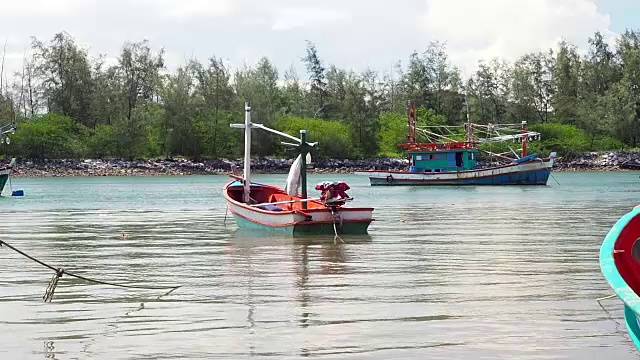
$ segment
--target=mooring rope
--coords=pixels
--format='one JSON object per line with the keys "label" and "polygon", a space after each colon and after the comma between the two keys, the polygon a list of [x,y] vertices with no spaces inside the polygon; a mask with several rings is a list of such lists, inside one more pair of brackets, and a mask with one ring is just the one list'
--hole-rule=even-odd
{"label": "mooring rope", "polygon": [[90,278],[66,271],[62,268],[57,268],[46,263],[31,256],[0,239],[0,246],[4,246],[33,261],[55,272],[45,292],[43,299],[46,302],[50,302],[52,299],[60,277],[66,274],[67,275],[91,283],[117,287],[133,289],[158,290],[171,290],[171,292],[181,287],[182,286],[150,286],[130,285],[114,283]]}
{"label": "mooring rope", "polygon": [[596,300],[599,306],[608,317],[608,318],[616,324],[616,332],[623,334],[625,333],[622,329],[622,324],[612,316],[612,315],[604,306],[601,301],[606,300],[617,297],[616,293],[611,295],[597,299]]}
{"label": "mooring rope", "polygon": [[[550,172],[550,174],[551,178],[559,185],[561,185],[558,181],[554,176],[552,172],[551,173],[552,169]],[[543,160],[538,158],[537,161],[538,159],[540,163],[544,163],[544,161]]]}
{"label": "mooring rope", "polygon": [[330,211],[332,215],[332,220],[335,237],[334,235],[334,244],[337,244],[337,240],[340,240],[341,243],[345,243],[343,239],[338,235],[338,233],[336,225],[336,218],[339,217],[339,213],[337,212],[338,211],[334,212],[334,207],[330,207]]}
{"label": "mooring rope", "polygon": [[605,300],[607,300],[613,298],[617,296],[616,294],[613,294],[611,295],[597,299],[595,300],[598,302]]}

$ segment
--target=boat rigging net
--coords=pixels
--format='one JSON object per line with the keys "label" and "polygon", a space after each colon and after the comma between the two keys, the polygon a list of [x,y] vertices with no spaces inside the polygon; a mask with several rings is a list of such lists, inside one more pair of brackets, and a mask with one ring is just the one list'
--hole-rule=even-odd
{"label": "boat rigging net", "polygon": [[[506,155],[512,155],[517,159],[527,156],[527,142],[533,140],[540,140],[541,133],[527,130],[525,120],[519,124],[476,124],[469,121],[461,125],[433,125],[417,126],[417,111],[415,102],[409,102],[408,111],[408,131],[407,142],[398,146],[410,151],[432,151],[466,149],[474,149],[505,160],[514,160]],[[495,153],[481,146],[486,144],[501,143],[509,142],[520,144],[521,148],[515,149],[506,144],[509,151],[501,153]],[[417,142],[418,135],[427,140],[427,142]]]}

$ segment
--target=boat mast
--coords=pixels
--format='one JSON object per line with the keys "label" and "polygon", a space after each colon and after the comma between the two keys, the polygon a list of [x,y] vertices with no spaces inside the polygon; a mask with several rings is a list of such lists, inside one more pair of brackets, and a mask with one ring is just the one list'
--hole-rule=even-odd
{"label": "boat mast", "polygon": [[527,155],[527,142],[528,138],[527,131],[526,127],[527,123],[526,121],[522,121],[522,140],[521,138],[522,144],[522,157],[526,157]]}
{"label": "boat mast", "polygon": [[407,144],[416,144],[416,136],[417,116],[416,111],[417,113],[416,103],[410,100],[407,107],[408,117],[408,129]]}
{"label": "boat mast", "polygon": [[470,119],[469,109],[468,98],[467,92],[465,90],[465,103],[466,109],[467,127],[465,137],[466,135],[466,141],[468,144],[468,146],[471,146],[471,142],[473,141],[473,133],[471,124]]}
{"label": "boat mast", "polygon": [[[311,143],[307,143],[306,138],[307,134],[307,130],[300,130],[300,139],[287,134],[267,127],[262,124],[251,123],[251,108],[249,102],[245,102],[245,124],[230,124],[230,128],[243,128],[245,132],[244,165],[244,172],[243,176],[244,188],[244,202],[250,204],[250,164],[251,158],[250,154],[251,146],[251,128],[259,128],[264,130],[293,140],[300,144],[294,144],[283,142],[281,144],[292,146],[298,146],[301,154],[301,163],[302,167],[301,172],[302,198],[307,199],[307,193],[306,162],[306,156],[309,152],[309,148],[315,146],[317,142]],[[306,203],[303,203],[303,208],[306,208]]]}
{"label": "boat mast", "polygon": [[249,102],[245,102],[245,122],[244,126],[245,134],[244,159],[244,172],[243,176],[244,184],[244,202],[248,204],[250,203],[250,165],[251,157],[250,153],[251,147],[251,108]]}
{"label": "boat mast", "polygon": [[[301,199],[307,199],[308,194],[307,193],[307,181],[306,166],[307,168],[306,157],[308,152],[306,138],[307,134],[307,130],[300,130],[300,146],[299,144],[301,159],[301,168],[300,172],[301,188]],[[307,202],[302,202],[302,206],[303,210],[307,209]]]}

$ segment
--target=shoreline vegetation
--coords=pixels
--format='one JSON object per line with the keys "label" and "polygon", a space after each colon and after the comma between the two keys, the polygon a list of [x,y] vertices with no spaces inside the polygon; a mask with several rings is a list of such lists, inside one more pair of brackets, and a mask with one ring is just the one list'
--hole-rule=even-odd
{"label": "shoreline vegetation", "polygon": [[[7,75],[0,66],[0,125],[10,123],[18,129],[8,137],[0,136],[0,157],[34,160],[32,165],[22,166],[28,176],[53,176],[57,174],[138,174],[223,173],[231,168],[223,160],[200,163],[157,161],[48,161],[44,159],[239,159],[242,155],[243,134],[229,126],[242,121],[245,100],[251,103],[253,121],[297,137],[301,129],[309,130],[308,141],[319,143],[313,155],[315,159],[377,159],[364,161],[330,160],[314,164],[318,172],[345,172],[376,167],[402,169],[393,159],[403,158],[397,144],[407,142],[407,101],[417,103],[418,142],[434,142],[433,134],[444,135],[451,141],[463,141],[467,119],[481,125],[496,124],[518,126],[526,120],[528,130],[542,135],[528,145],[528,151],[544,157],[555,151],[562,160],[556,169],[618,169],[628,162],[616,160],[601,164],[589,154],[595,152],[640,149],[640,30],[627,30],[610,45],[599,31],[593,34],[583,50],[564,40],[552,49],[524,54],[513,62],[502,59],[483,59],[472,73],[464,75],[449,59],[445,42],[418,43],[416,50],[387,70],[341,68],[322,59],[322,51],[310,42],[300,44],[301,63],[280,70],[267,56],[238,68],[220,58],[188,59],[176,69],[166,67],[164,50],[145,40],[124,43],[118,54],[105,54],[97,57],[65,31],[48,40],[31,39],[31,48],[25,53],[22,71]],[[260,159],[292,157],[277,137],[256,132],[251,153]],[[521,150],[505,142],[479,144],[483,153],[508,154]],[[254,169],[263,172],[285,172],[287,167],[274,160],[260,160]],[[114,57],[116,61],[106,61],[106,56]],[[505,135],[498,128],[496,136]]]}
{"label": "shoreline vegetation", "polygon": [[[169,176],[192,175],[226,175],[231,173],[232,165],[236,165],[241,172],[243,164],[241,159],[235,160],[220,159],[216,160],[195,161],[184,159],[164,159],[136,160],[132,161],[116,159],[85,159],[81,160],[61,160],[27,161],[17,163],[15,178],[61,177],[127,176]],[[554,171],[627,171],[640,170],[640,152],[591,152],[572,158],[559,158],[554,165]],[[377,159],[358,160],[322,159],[316,160],[311,164],[310,173],[329,174],[349,174],[357,171],[375,169],[390,170],[407,170],[407,160],[400,158],[375,158]],[[255,158],[252,161],[252,172],[259,174],[281,174],[288,173],[293,159],[263,158],[259,159]]]}

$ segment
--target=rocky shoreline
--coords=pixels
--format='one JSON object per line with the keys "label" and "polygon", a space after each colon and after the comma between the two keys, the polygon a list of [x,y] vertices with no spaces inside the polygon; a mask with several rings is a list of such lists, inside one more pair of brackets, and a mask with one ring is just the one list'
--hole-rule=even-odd
{"label": "rocky shoreline", "polygon": [[[237,166],[241,171],[243,163],[241,159],[237,160],[219,159],[221,160],[194,161],[183,159],[159,159],[130,161],[118,159],[101,160],[85,159],[83,160],[63,160],[29,161],[18,162],[16,177],[63,177],[86,176],[150,176],[173,175],[225,175],[230,173],[233,166]],[[606,153],[588,153],[572,159],[557,159],[553,171],[613,171],[640,170],[640,152],[608,152]],[[350,173],[361,170],[380,169],[403,170],[407,168],[408,160],[399,158],[378,158],[380,159],[358,160],[324,159],[313,161],[311,173]],[[256,173],[287,173],[292,163],[291,159],[262,158],[252,160],[252,171]]]}
{"label": "rocky shoreline", "polygon": [[558,159],[554,165],[554,171],[640,171],[640,151],[619,152],[592,152],[583,154],[578,157],[570,159]]}
{"label": "rocky shoreline", "polygon": [[[85,159],[83,160],[50,160],[37,162],[33,161],[17,162],[15,177],[64,177],[87,176],[156,176],[169,175],[173,176],[186,175],[226,175],[231,173],[234,166],[242,171],[243,161],[222,159],[218,160],[194,161],[183,159],[175,159],[129,160],[113,159],[103,160]],[[399,170],[406,169],[408,161],[404,159],[341,160],[328,159],[314,161],[309,170],[310,173],[351,173],[355,171],[375,168]],[[252,172],[267,174],[287,174],[293,161],[292,159],[262,158],[264,159],[252,159]]]}

